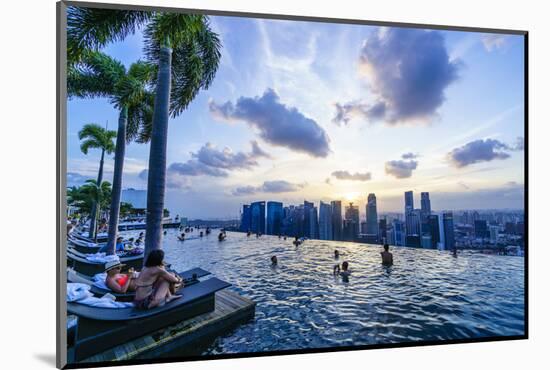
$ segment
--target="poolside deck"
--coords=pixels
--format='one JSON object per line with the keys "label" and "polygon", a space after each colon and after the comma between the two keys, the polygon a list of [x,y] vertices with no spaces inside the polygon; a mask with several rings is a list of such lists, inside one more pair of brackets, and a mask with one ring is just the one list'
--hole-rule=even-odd
{"label": "poolside deck", "polygon": [[200,354],[193,353],[193,349],[213,338],[254,317],[256,303],[251,300],[227,289],[216,293],[215,310],[181,322],[136,339],[85,359],[79,363],[86,363],[157,358],[176,354],[181,355]]}

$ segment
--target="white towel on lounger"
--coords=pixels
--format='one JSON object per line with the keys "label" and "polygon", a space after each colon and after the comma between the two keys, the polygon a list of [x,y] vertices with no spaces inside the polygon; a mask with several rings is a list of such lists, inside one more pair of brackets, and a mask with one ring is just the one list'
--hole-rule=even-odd
{"label": "white towel on lounger", "polygon": [[129,302],[119,302],[112,299],[107,296],[100,298],[94,297],[92,293],[89,291],[90,287],[89,285],[80,283],[67,283],[67,302],[74,302],[85,305],[94,307],[105,308],[125,308],[134,306]]}
{"label": "white towel on lounger", "polygon": [[99,252],[101,253],[91,254],[86,254],[86,259],[91,262],[101,263],[105,263],[113,261],[119,262],[120,261],[119,257],[115,254],[116,255],[108,255],[103,252]]}

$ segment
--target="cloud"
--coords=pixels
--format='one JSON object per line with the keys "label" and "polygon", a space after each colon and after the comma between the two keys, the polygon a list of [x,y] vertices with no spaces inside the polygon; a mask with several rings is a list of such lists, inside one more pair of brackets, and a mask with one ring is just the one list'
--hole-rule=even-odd
{"label": "cloud", "polygon": [[[171,189],[190,190],[191,188],[191,182],[188,178],[183,176],[177,172],[170,169],[170,166],[167,171],[166,180],[166,187]],[[144,169],[139,173],[138,177],[144,181],[148,181],[148,169]]]}
{"label": "cloud", "polygon": [[227,121],[243,121],[258,130],[261,138],[272,145],[285,147],[292,150],[305,153],[315,157],[326,157],[330,152],[330,139],[322,127],[312,119],[308,118],[294,107],[288,107],[280,102],[277,93],[271,89],[267,89],[261,97],[240,97],[235,105],[229,101],[220,105],[213,101],[209,101],[209,110],[215,118]]}
{"label": "cloud", "polygon": [[[200,176],[225,177],[229,175],[228,171],[245,169],[249,170],[259,165],[256,159],[262,157],[271,158],[271,156],[262,149],[256,141],[251,141],[252,149],[250,153],[238,152],[233,152],[231,148],[227,147],[219,149],[214,145],[208,142],[204,145],[195,153],[191,153],[192,158],[184,163],[174,162],[168,166],[168,172],[180,176]],[[168,176],[167,183],[172,179],[172,184],[188,184],[183,180],[177,180]],[[147,174],[142,172],[139,177],[146,180]]]}
{"label": "cloud", "polygon": [[498,34],[485,34],[487,35],[483,35],[481,40],[486,50],[486,51],[490,52],[501,48],[505,45],[507,41],[507,37],[506,35]]}
{"label": "cloud", "polygon": [[394,28],[385,28],[371,34],[364,43],[361,51],[359,65],[366,75],[374,98],[374,103],[356,102],[336,105],[337,112],[332,122],[339,123],[347,123],[354,117],[363,118],[370,122],[382,120],[390,124],[413,122],[426,122],[431,120],[445,100],[444,90],[457,79],[461,61],[451,61],[446,49],[444,39],[440,32],[396,27]]}
{"label": "cloud", "polygon": [[367,181],[371,180],[371,174],[370,172],[360,173],[356,172],[355,174],[351,174],[350,172],[342,170],[337,170],[339,171],[335,171],[330,175],[340,180],[344,180],[363,181]]}
{"label": "cloud", "polygon": [[385,162],[385,173],[391,175],[399,179],[408,178],[412,176],[412,171],[417,168],[418,162],[414,160],[394,160]]}
{"label": "cloud", "polygon": [[519,151],[525,150],[524,149],[524,138],[522,137],[517,137],[516,142],[513,147],[514,150]]}
{"label": "cloud", "polygon": [[352,102],[343,104],[337,103],[335,104],[336,110],[336,115],[331,121],[339,126],[341,123],[348,124],[350,120],[357,118],[366,117],[370,120],[378,120],[384,118],[386,111],[386,105],[384,102],[380,102],[374,105],[371,105],[359,102]]}
{"label": "cloud", "polygon": [[201,147],[197,153],[192,153],[192,157],[196,158],[202,164],[212,167],[231,170],[232,169],[250,169],[253,167],[258,165],[256,158],[260,156],[265,157],[269,155],[263,151],[256,142],[252,142],[252,146],[253,148],[251,153],[238,152],[234,153],[230,148],[226,147],[222,150],[217,149],[213,144],[207,143],[202,147]]}
{"label": "cloud", "polygon": [[171,164],[168,168],[168,171],[174,172],[182,176],[199,176],[204,175],[216,177],[227,177],[228,173],[225,171],[218,168],[207,165],[197,160],[189,160],[184,163],[180,163],[176,162]]}
{"label": "cloud", "polygon": [[407,153],[406,153],[401,156],[402,159],[414,159],[418,157],[418,154],[415,154],[411,152]]}
{"label": "cloud", "polygon": [[90,177],[82,175],[82,174],[74,172],[67,172],[66,177],[66,182],[67,186],[79,186],[84,184],[87,180],[91,179]]}
{"label": "cloud", "polygon": [[523,139],[518,137],[518,140],[514,146],[510,146],[504,143],[494,139],[479,139],[468,143],[460,147],[454,149],[447,154],[447,160],[458,169],[475,163],[491,161],[497,159],[503,160],[510,157],[509,151],[523,150]]}
{"label": "cloud", "polygon": [[257,141],[253,140],[252,142],[251,140],[252,150],[251,155],[253,155],[255,157],[264,157],[270,159],[274,158],[268,153],[261,149]]}
{"label": "cloud", "polygon": [[264,193],[277,193],[294,192],[299,190],[306,186],[303,184],[296,184],[292,183],[282,180],[275,180],[271,181],[265,181],[262,185],[258,186],[247,186],[239,187],[232,191],[232,195],[239,196],[250,195],[263,192]]}

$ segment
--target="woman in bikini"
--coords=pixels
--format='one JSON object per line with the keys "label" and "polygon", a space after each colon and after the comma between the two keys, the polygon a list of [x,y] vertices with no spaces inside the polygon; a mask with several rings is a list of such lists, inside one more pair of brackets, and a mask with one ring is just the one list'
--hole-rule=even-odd
{"label": "woman in bikini", "polygon": [[136,293],[134,301],[134,305],[138,308],[143,309],[150,309],[165,304],[182,296],[174,294],[182,285],[182,279],[178,276],[167,271],[166,270],[163,263],[164,253],[162,250],[155,250],[150,252],[145,262],[145,266],[140,273],[136,281]]}
{"label": "woman in bikini", "polygon": [[136,278],[134,278],[134,273],[131,269],[128,274],[122,274],[121,270],[124,265],[117,261],[107,262],[106,268],[107,278],[106,276],[105,284],[112,290],[117,293],[125,293],[129,291],[135,291],[136,285]]}

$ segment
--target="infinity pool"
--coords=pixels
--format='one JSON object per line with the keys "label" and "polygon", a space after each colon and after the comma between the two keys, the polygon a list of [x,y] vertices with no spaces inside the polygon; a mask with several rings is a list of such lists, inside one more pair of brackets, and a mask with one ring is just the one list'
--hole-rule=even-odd
{"label": "infinity pool", "polygon": [[[165,258],[179,271],[194,267],[200,267],[233,284],[232,289],[254,300],[257,304],[255,319],[216,339],[202,354],[211,354],[267,351],[436,340],[475,338],[524,334],[524,258],[463,253],[454,258],[447,252],[399,247],[393,248],[394,266],[387,269],[380,264],[380,246],[355,243],[309,240],[299,247],[292,245],[291,241],[271,236],[249,237],[240,233],[227,233],[227,241],[217,242],[217,230],[207,237],[181,242],[177,240],[177,230],[170,230],[164,239]],[[352,273],[348,283],[332,275],[333,265],[348,260]],[[271,267],[270,258],[274,254],[279,260],[278,267]],[[334,257],[335,248],[344,254],[337,261]]]}

